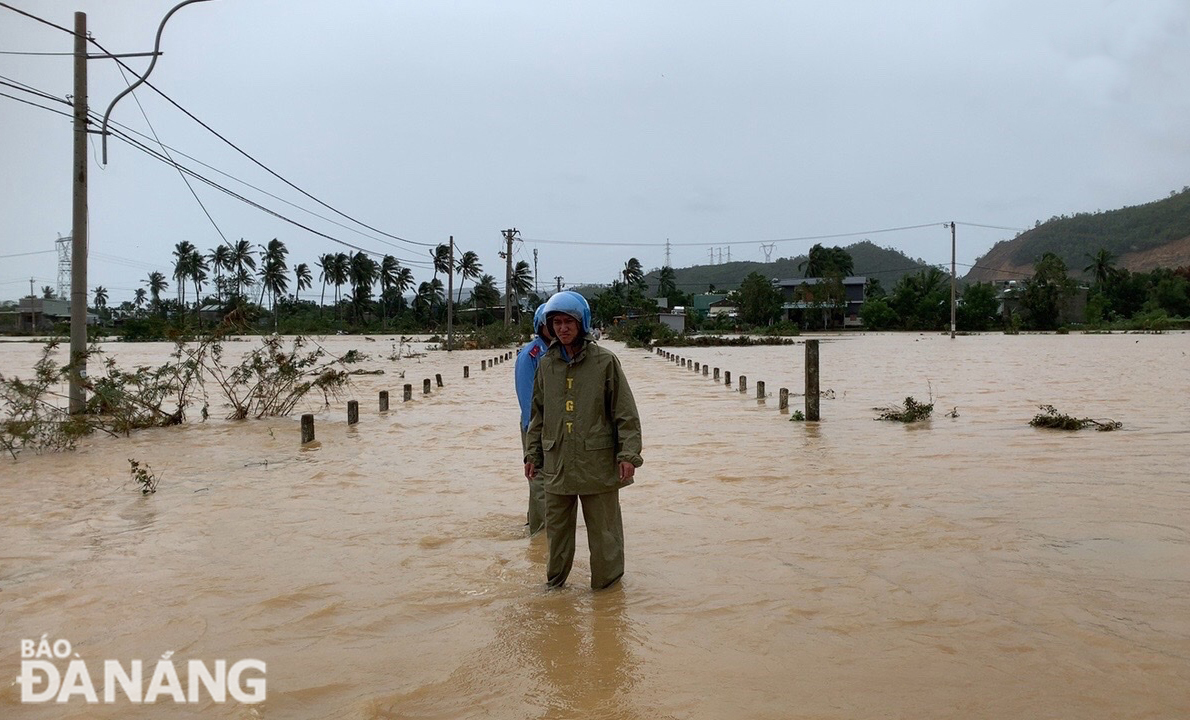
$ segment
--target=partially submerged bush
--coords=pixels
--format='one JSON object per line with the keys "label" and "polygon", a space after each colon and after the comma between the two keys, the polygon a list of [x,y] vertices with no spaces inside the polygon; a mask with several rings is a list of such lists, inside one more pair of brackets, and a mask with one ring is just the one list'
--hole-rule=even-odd
{"label": "partially submerged bush", "polygon": [[907,396],[904,402],[904,406],[891,406],[882,408],[878,407],[873,409],[879,412],[877,420],[883,420],[910,423],[928,419],[932,413],[934,406],[933,402],[921,403],[915,400],[912,396]]}
{"label": "partially submerged bush", "polygon": [[1122,427],[1122,423],[1112,420],[1097,420],[1090,418],[1077,418],[1059,412],[1053,405],[1040,405],[1039,409],[1043,412],[1036,414],[1029,424],[1034,427],[1065,430],[1079,430],[1093,424],[1099,431],[1112,431]]}
{"label": "partially submerged bush", "polygon": [[134,459],[129,458],[131,476],[143,495],[155,493],[159,483],[159,479],[147,463],[142,463]]}
{"label": "partially submerged bush", "polygon": [[338,397],[349,381],[349,373],[342,368],[346,363],[359,359],[359,354],[332,359],[320,345],[311,350],[306,349],[306,338],[296,336],[288,349],[283,349],[280,336],[263,337],[262,347],[255,349],[237,366],[228,369],[222,362],[222,346],[215,342],[211,351],[212,361],[206,369],[223,391],[232,408],[227,419],[261,418],[288,415],[306,394],[314,390],[321,391],[328,406],[331,397]]}

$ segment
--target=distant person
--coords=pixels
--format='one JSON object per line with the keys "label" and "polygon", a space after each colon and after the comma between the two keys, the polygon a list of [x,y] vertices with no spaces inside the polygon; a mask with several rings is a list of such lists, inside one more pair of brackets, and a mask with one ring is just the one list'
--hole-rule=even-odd
{"label": "distant person", "polygon": [[[515,388],[521,412],[520,417],[520,434],[522,442],[522,456],[527,452],[526,441],[526,432],[530,419],[530,407],[532,396],[534,379],[540,359],[544,356],[553,338],[545,318],[545,307],[543,303],[536,311],[533,320],[534,338],[518,352],[514,367]],[[529,477],[529,501],[527,519],[528,535],[533,536],[544,527],[545,517],[545,497],[540,472],[536,472]]]}
{"label": "distant person", "polygon": [[545,490],[546,528],[549,550],[547,585],[552,588],[563,586],[572,567],[575,551],[577,505],[581,501],[590,551],[591,587],[598,590],[614,585],[624,574],[624,539],[618,491],[634,482],[635,469],[643,464],[640,418],[630,388],[617,356],[590,341],[590,307],[578,293],[561,292],[551,297],[545,306],[546,319],[556,339],[540,362],[534,383],[525,455],[525,476],[531,478],[540,470]]}

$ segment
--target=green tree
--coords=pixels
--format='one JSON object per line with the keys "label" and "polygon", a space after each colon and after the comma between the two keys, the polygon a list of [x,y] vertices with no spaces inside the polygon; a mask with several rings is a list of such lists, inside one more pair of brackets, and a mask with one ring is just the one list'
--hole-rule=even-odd
{"label": "green tree", "polygon": [[134,295],[133,306],[138,314],[145,303],[147,294],[145,289],[139,287],[135,289]]}
{"label": "green tree", "polygon": [[436,280],[439,272],[445,274],[450,272],[451,266],[451,249],[449,245],[445,244],[440,244],[429,251],[433,265],[433,276],[432,280]]}
{"label": "green tree", "polygon": [[500,293],[496,285],[495,278],[489,274],[484,274],[478,280],[472,292],[472,303],[475,310],[475,316],[476,324],[479,324],[480,309],[497,306],[500,302]]}
{"label": "green tree", "polygon": [[1074,284],[1067,274],[1067,267],[1060,257],[1051,252],[1047,252],[1035,263],[1033,276],[1025,281],[1021,299],[1021,305],[1026,314],[1026,323],[1029,328],[1040,330],[1052,330],[1058,327],[1063,303],[1070,296],[1074,289]]}
{"label": "green tree", "polygon": [[181,241],[176,244],[173,252],[174,262],[173,279],[177,282],[178,300],[184,309],[186,302],[186,282],[190,277],[193,258],[196,249],[194,245],[188,241]]}
{"label": "green tree", "polygon": [[974,283],[966,287],[962,293],[961,302],[956,310],[956,322],[959,330],[983,332],[1000,325],[999,304],[995,286],[991,283]]}
{"label": "green tree", "polygon": [[860,309],[860,317],[865,328],[876,331],[893,328],[899,325],[900,319],[884,297],[866,299]]}
{"label": "green tree", "polygon": [[751,272],[743,281],[738,291],[739,298],[738,302],[740,319],[747,323],[754,326],[768,325],[780,317],[782,310],[783,297],[780,291],[766,278],[758,272]]}
{"label": "green tree", "polygon": [[836,276],[843,278],[851,275],[854,271],[854,263],[850,254],[844,249],[837,246],[826,248],[820,244],[814,244],[807,255],[807,260],[799,263],[798,268],[804,272],[804,277],[819,277]]}
{"label": "green tree", "polygon": [[230,256],[226,268],[232,275],[236,295],[243,295],[244,289],[252,284],[252,276],[250,271],[256,271],[256,262],[251,244],[242,238],[230,248]]}
{"label": "green tree", "polygon": [[232,269],[230,264],[232,249],[229,245],[219,244],[216,247],[211,249],[210,253],[207,257],[210,262],[210,268],[214,272],[217,295],[217,299],[222,302],[223,287],[222,276],[223,271]]}
{"label": "green tree", "polygon": [[274,310],[276,303],[276,298],[287,290],[288,284],[288,270],[286,259],[288,251],[283,242],[275,237],[262,249],[260,278],[262,287],[259,304],[263,305],[264,296],[267,290]]}
{"label": "green tree", "polygon": [[94,305],[98,308],[106,308],[108,299],[108,290],[102,286],[97,286],[94,290]]}
{"label": "green tree", "polygon": [[352,287],[352,303],[358,322],[362,323],[364,319],[364,311],[371,300],[372,288],[379,274],[379,268],[376,262],[362,251],[357,251],[351,258],[349,266],[349,277]]}
{"label": "green tree", "polygon": [[669,266],[663,266],[660,270],[658,276],[658,281],[657,296],[669,298],[668,297],[677,291],[676,276],[674,269]]}
{"label": "green tree", "polygon": [[48,285],[42,287],[42,295],[43,299],[55,299],[55,291],[53,287]]}
{"label": "green tree", "polygon": [[905,329],[916,330],[938,330],[949,326],[950,308],[949,277],[936,267],[928,267],[915,274],[903,276],[894,287],[888,304],[896,313]]}

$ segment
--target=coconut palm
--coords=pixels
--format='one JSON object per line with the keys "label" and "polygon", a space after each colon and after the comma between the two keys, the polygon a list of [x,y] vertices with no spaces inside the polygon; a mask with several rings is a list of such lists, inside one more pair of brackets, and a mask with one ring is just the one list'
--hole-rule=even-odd
{"label": "coconut palm", "polygon": [[478,326],[479,310],[482,308],[489,308],[498,305],[500,301],[500,293],[497,287],[495,278],[490,274],[485,274],[480,277],[472,291],[472,301],[476,310],[476,323]]}
{"label": "coconut palm", "polygon": [[55,299],[55,290],[52,286],[43,286],[41,290],[43,299]]}
{"label": "coconut palm", "polygon": [[136,288],[134,293],[133,306],[138,313],[144,304],[145,303],[147,294],[145,288]]}
{"label": "coconut palm", "polygon": [[106,307],[108,298],[108,290],[102,286],[97,286],[94,290],[94,305],[98,308],[102,308]]}
{"label": "coconut palm", "polygon": [[474,279],[479,277],[482,271],[482,266],[476,253],[472,251],[466,251],[460,257],[456,263],[455,270],[459,273],[460,277],[459,289],[457,303],[461,305],[461,301],[463,286],[467,279]]}
{"label": "coconut palm", "polygon": [[624,270],[621,273],[624,279],[625,285],[630,285],[643,283],[644,274],[640,261],[636,258],[632,256],[625,264]]}
{"label": "coconut palm", "polygon": [[528,261],[518,261],[512,272],[511,281],[511,288],[516,298],[515,305],[519,309],[521,298],[527,296],[533,287],[533,277]]}
{"label": "coconut palm", "polygon": [[344,253],[338,253],[333,256],[330,267],[330,280],[335,289],[335,296],[336,316],[338,319],[340,313],[339,308],[341,296],[341,287],[348,282],[349,277],[350,257]]}
{"label": "coconut palm", "polygon": [[267,290],[270,294],[271,303],[274,308],[277,295],[287,289],[288,282],[287,275],[288,268],[285,261],[288,251],[283,242],[274,237],[266,246],[262,247],[260,276],[262,288],[258,304],[263,304],[264,295]]}
{"label": "coconut palm", "polygon": [[187,267],[189,276],[193,283],[195,291],[195,303],[196,313],[201,303],[201,290],[207,278],[207,272],[209,268],[207,262],[207,258],[196,249],[191,252]]}
{"label": "coconut palm", "polygon": [[319,256],[316,265],[319,269],[319,279],[322,286],[319,305],[320,317],[324,304],[326,287],[331,278],[331,270],[333,266],[335,257],[333,253],[327,253]]}
{"label": "coconut palm", "polygon": [[451,267],[450,263],[451,251],[450,245],[441,244],[429,251],[433,262],[434,274],[432,279],[436,281],[438,272],[446,274],[450,272]]}
{"label": "coconut palm", "polygon": [[667,297],[674,293],[677,289],[676,282],[676,275],[674,269],[669,266],[663,266],[659,272],[657,293],[658,297]]}
{"label": "coconut palm", "polygon": [[1107,283],[1115,274],[1117,270],[1114,266],[1115,256],[1105,248],[1101,248],[1098,252],[1093,255],[1087,254],[1086,257],[1091,260],[1091,264],[1085,267],[1084,271],[1092,274],[1096,284],[1101,286]]}
{"label": "coconut palm", "polygon": [[382,322],[387,325],[388,307],[400,272],[401,266],[395,257],[391,255],[385,255],[380,264],[378,274],[381,291]]}
{"label": "coconut palm", "polygon": [[214,278],[217,294],[217,299],[222,302],[223,285],[222,278],[222,271],[229,269],[229,262],[231,255],[231,249],[228,245],[220,244],[213,248],[207,258],[210,262],[210,267],[214,274]]}
{"label": "coconut palm", "polygon": [[244,282],[244,278],[252,278],[248,270],[255,271],[256,263],[251,244],[242,238],[230,247],[230,256],[225,267],[233,276],[233,284],[237,295],[242,295],[244,288],[251,285],[252,281]]}
{"label": "coconut palm", "polygon": [[350,259],[348,274],[352,287],[352,301],[358,322],[363,322],[363,309],[371,298],[373,285],[379,274],[379,266],[374,260],[362,251],[357,251]]}
{"label": "coconut palm", "polygon": [[151,298],[151,308],[155,311],[160,307],[160,294],[168,288],[168,283],[163,273],[155,271],[149,274],[147,284]]}
{"label": "coconut palm", "polygon": [[300,263],[294,267],[295,278],[296,282],[295,287],[295,301],[300,299],[300,290],[307,289],[312,286],[312,275],[308,264],[304,263]]}
{"label": "coconut palm", "polygon": [[178,299],[181,306],[185,307],[186,291],[186,281],[191,275],[191,268],[194,253],[196,249],[194,245],[188,241],[181,241],[176,244],[173,252],[174,262],[173,278],[177,283]]}

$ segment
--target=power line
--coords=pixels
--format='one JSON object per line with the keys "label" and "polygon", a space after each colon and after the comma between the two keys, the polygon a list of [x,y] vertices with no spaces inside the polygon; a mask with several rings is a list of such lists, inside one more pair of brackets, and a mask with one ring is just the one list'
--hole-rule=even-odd
{"label": "power line", "polygon": [[41,52],[19,51],[0,51],[0,55],[40,56],[72,56],[75,54],[71,52]]}
{"label": "power line", "polygon": [[0,85],[7,86],[25,92],[32,94],[40,98],[57,102],[68,106],[72,104],[62,98],[54,95],[50,93],[5,76],[0,76]]}
{"label": "power line", "polygon": [[[336,243],[373,256],[382,257],[384,254],[349,243],[309,227],[260,204],[245,197],[203,176],[179,163],[172,161],[160,153],[120,131],[111,133],[117,138],[146,154],[164,163],[178,168],[193,177],[244,203],[313,234]],[[429,264],[397,259],[406,265],[430,268]]]}
{"label": "power line", "polygon": [[0,259],[4,259],[18,257],[52,253],[58,252],[56,249],[48,249],[50,250],[35,251],[12,254],[0,255]]}
{"label": "power line", "polygon": [[[178,173],[212,225],[220,236],[224,243],[229,243],[227,238],[199,197],[185,174],[179,168]],[[154,139],[162,149],[163,154],[173,163],[172,159],[159,138],[135,92],[130,93],[141,112],[142,116],[153,135]],[[131,88],[131,83],[129,83],[123,67],[119,67],[120,73],[126,84]]]}
{"label": "power line", "polygon": [[[395,248],[405,250],[389,242],[305,208],[204,162],[178,149],[166,144],[161,143],[162,147],[190,160],[220,175],[307,214],[332,224],[345,230]],[[113,125],[147,140],[149,136],[121,123],[109,120],[109,125]],[[91,113],[92,119],[99,119],[99,114]]]}
{"label": "power line", "polygon": [[[760,245],[780,243],[835,239],[904,231],[941,226],[942,223],[924,223],[922,224],[843,233],[804,236],[755,241],[732,242],[732,244],[745,245]],[[540,239],[525,239],[525,242],[547,244],[598,246],[645,247],[663,247],[667,243],[621,242],[568,241]],[[674,246],[691,247],[708,247],[714,245],[720,241],[709,242],[669,243]]]}
{"label": "power line", "polygon": [[22,10],[3,2],[0,2],[0,7],[5,8],[31,19],[71,35],[77,35],[74,31]]}
{"label": "power line", "polygon": [[52,108],[27,100],[6,93],[0,92],[0,96],[9,98],[18,102],[35,107],[70,118],[74,117],[69,113]]}
{"label": "power line", "polygon": [[[337,214],[355,223],[372,231],[407,244],[434,248],[436,244],[409,240],[386,232],[365,223],[341,211],[317,198],[283,177],[268,167],[202,121],[148,81],[144,79],[144,84],[153,90],[169,103],[256,165],[301,194]],[[112,55],[94,39],[90,39],[91,43],[107,54]],[[118,58],[113,56],[117,63],[131,72],[135,72]]]}

